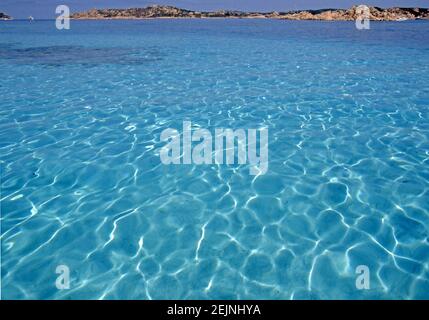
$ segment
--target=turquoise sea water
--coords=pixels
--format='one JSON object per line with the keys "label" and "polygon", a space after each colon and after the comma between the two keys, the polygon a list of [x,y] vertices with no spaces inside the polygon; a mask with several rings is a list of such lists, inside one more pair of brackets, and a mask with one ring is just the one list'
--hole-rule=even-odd
{"label": "turquoise sea water", "polygon": [[[388,299],[429,299],[429,22],[372,23],[369,31],[358,31],[351,22],[302,22],[259,20],[218,20],[74,21],[69,31],[57,31],[54,21],[16,21],[0,23],[1,290],[2,299]],[[161,131],[167,128],[181,129],[184,119],[213,132],[214,128],[269,128],[269,168],[266,175],[251,176],[247,165],[162,165],[159,156]],[[58,290],[55,285],[57,265],[66,265],[70,270],[70,290]],[[358,265],[367,266],[370,273],[370,289],[358,290],[355,284]]]}

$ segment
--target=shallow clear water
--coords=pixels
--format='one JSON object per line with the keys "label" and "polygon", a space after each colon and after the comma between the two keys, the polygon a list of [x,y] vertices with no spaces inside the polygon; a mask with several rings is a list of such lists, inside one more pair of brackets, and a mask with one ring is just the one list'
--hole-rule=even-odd
{"label": "shallow clear water", "polygon": [[[357,31],[351,22],[300,22],[257,20],[149,20],[143,21],[72,21],[70,31],[56,31],[54,21],[27,21],[0,22],[0,113],[2,297],[8,299],[119,299],[237,299],[298,299],[429,298],[429,22],[372,23],[370,31]],[[162,165],[159,156],[161,131],[169,127],[179,129],[185,119],[202,128],[269,128],[269,168],[266,175],[250,176],[247,165]],[[70,290],[58,290],[55,285],[57,265],[68,265],[71,275]],[[357,290],[355,269],[365,264],[370,270],[370,290]]]}

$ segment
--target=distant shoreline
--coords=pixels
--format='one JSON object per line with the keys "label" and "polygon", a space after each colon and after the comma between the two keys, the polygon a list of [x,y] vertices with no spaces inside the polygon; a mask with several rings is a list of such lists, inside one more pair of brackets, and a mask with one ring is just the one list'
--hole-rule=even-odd
{"label": "distant shoreline", "polygon": [[[209,20],[257,20],[278,21],[282,21],[282,19],[269,18],[212,18],[198,18],[176,17],[165,17],[161,18],[108,18],[102,19],[86,18],[82,18],[76,19],[71,17],[70,20],[75,21],[140,21],[173,20],[202,20],[200,21]],[[307,22],[311,21],[316,22],[327,22],[325,23],[334,22],[339,22],[350,23],[355,21],[347,20],[318,20],[314,19],[308,20],[293,20],[283,19],[285,21],[300,21]],[[13,18],[9,19],[0,19],[0,22],[28,22],[28,19],[22,18]],[[34,20],[33,23],[45,21],[55,21],[57,18],[40,18]],[[426,21],[429,22],[429,19],[415,19],[411,20],[408,20],[408,22]],[[398,21],[382,20],[378,20],[370,22],[377,22],[381,23],[386,22],[396,22]]]}
{"label": "distant shoreline", "polygon": [[[214,19],[218,18],[229,19],[267,19],[290,20],[308,20],[331,21],[353,21],[362,16],[362,12],[359,7],[355,6],[349,9],[333,9],[305,10],[282,12],[250,12],[222,10],[213,12],[203,12],[177,8],[178,7],[154,5],[144,8],[114,9],[93,9],[83,12],[73,13],[70,19],[79,20],[133,20],[156,19]],[[368,20],[377,21],[396,21],[429,19],[429,8],[388,8],[368,7]]]}
{"label": "distant shoreline", "polygon": [[[226,17],[205,17],[201,18],[185,17],[146,17],[142,18],[128,17],[122,18],[70,18],[70,20],[77,21],[130,21],[157,20],[265,20],[282,21],[280,20],[289,21],[303,21],[326,22],[353,22],[356,20],[337,20],[315,19],[289,19],[267,18],[263,17],[259,18],[251,17],[244,18]],[[389,22],[412,21],[429,21],[429,18],[415,18],[417,19],[399,20],[371,20],[371,22]],[[37,21],[55,21],[55,18],[47,18],[45,19],[37,19]],[[9,20],[22,21],[26,21],[29,19],[11,19]]]}
{"label": "distant shoreline", "polygon": [[[93,9],[83,12],[72,13],[69,19],[76,20],[143,20],[166,19],[261,19],[284,20],[323,21],[356,21],[359,17],[363,18],[360,10],[356,5],[349,9],[329,9],[307,10],[301,10],[282,12],[250,12],[223,10],[211,12],[195,11],[169,6],[154,5],[143,8],[115,9]],[[372,21],[395,21],[418,20],[429,20],[429,8],[390,8],[368,7],[368,19]],[[8,21],[15,20],[20,21],[29,19],[16,19],[4,13],[0,12],[0,21]],[[51,18],[37,19],[38,20],[55,20],[55,17]]]}

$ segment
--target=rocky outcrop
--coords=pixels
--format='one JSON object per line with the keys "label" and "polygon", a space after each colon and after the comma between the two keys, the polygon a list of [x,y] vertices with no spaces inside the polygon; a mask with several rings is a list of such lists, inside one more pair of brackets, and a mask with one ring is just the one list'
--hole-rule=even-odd
{"label": "rocky outcrop", "polygon": [[92,9],[86,12],[72,14],[71,18],[77,19],[81,18],[88,19],[105,19],[138,18],[147,18],[170,17],[189,17],[197,14],[196,12],[169,6],[150,6],[145,8],[117,9]]}
{"label": "rocky outcrop", "polygon": [[7,15],[4,13],[0,12],[0,20],[11,20],[11,17]]}
{"label": "rocky outcrop", "polygon": [[[347,10],[337,9],[331,9],[312,11],[301,11],[288,13],[282,18],[286,19],[297,20],[334,20],[345,21],[356,20],[360,13],[357,6],[355,6]],[[375,7],[369,7],[369,19],[377,21],[393,21],[404,20],[427,19],[429,18],[429,10],[424,8],[390,8],[386,9]]]}
{"label": "rocky outcrop", "polygon": [[[355,6],[349,9],[336,9],[306,10],[286,12],[248,12],[223,10],[214,12],[204,12],[194,11],[168,6],[163,6],[156,5],[143,8],[117,9],[92,9],[86,12],[72,14],[71,19],[134,19],[157,18],[266,18],[277,19],[300,20],[328,20],[342,21],[355,20],[358,16],[358,7]],[[385,9],[376,7],[369,7],[370,11],[369,20],[390,21],[424,19],[429,19],[429,9],[423,8],[389,8]]]}
{"label": "rocky outcrop", "polygon": [[168,6],[155,5],[144,8],[116,9],[92,9],[86,12],[80,13],[75,13],[71,15],[72,19],[131,19],[158,18],[226,18],[231,17],[242,18],[260,14],[255,14],[236,11],[227,11],[223,10],[214,12],[204,12],[194,11]]}

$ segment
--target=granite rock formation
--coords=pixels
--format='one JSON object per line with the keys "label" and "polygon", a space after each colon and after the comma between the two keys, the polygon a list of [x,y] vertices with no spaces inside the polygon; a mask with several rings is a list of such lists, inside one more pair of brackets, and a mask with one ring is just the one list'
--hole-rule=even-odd
{"label": "granite rock formation", "polygon": [[[136,19],[159,18],[266,18],[296,20],[325,20],[346,21],[355,20],[357,16],[357,6],[347,9],[335,9],[307,10],[284,12],[252,12],[232,11],[224,10],[212,12],[202,12],[182,9],[171,6],[165,6],[156,5],[143,8],[117,9],[94,9],[84,12],[72,14],[71,18],[76,19]],[[389,21],[425,19],[429,19],[429,9],[425,8],[389,8],[385,9],[376,7],[369,7],[370,11],[370,20]]]}

